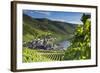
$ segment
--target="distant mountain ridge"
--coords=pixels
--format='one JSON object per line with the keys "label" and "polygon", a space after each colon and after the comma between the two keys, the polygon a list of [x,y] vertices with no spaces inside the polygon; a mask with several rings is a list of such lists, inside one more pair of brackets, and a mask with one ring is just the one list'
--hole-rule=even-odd
{"label": "distant mountain ridge", "polygon": [[[56,34],[62,35],[66,35],[69,36],[73,34],[75,30],[75,29],[77,26],[77,24],[73,24],[65,22],[57,21],[50,20],[46,18],[34,18],[25,14],[23,14],[23,31],[24,29],[23,34],[25,37],[27,34],[33,36],[31,35],[35,36],[33,35],[39,35],[41,32],[41,34],[47,32],[52,32]],[[26,37],[24,38],[29,38],[30,36]]]}

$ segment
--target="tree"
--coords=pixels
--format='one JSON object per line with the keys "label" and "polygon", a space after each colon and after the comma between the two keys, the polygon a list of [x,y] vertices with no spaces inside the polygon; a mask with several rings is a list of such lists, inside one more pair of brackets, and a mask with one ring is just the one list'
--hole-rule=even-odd
{"label": "tree", "polygon": [[71,41],[71,45],[65,52],[65,54],[64,59],[67,60],[74,60],[77,59],[75,60],[86,59],[90,59],[91,57],[91,48],[90,43],[91,45],[90,41],[91,37],[90,39],[91,33],[90,34],[91,30],[90,32],[91,28],[91,23],[89,19],[90,19],[90,15],[85,14],[84,13],[81,19],[81,20],[83,23],[83,25],[78,25],[78,26],[75,31],[74,35],[75,35],[73,39]]}

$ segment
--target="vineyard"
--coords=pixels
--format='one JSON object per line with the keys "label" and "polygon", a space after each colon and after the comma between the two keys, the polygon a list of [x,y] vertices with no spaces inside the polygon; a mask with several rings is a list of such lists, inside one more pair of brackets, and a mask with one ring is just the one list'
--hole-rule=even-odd
{"label": "vineyard", "polygon": [[[79,20],[83,23],[81,24],[72,24],[64,22],[57,21],[53,21],[45,18],[41,19],[39,19],[33,18],[27,15],[28,14],[23,14],[23,47],[22,56],[22,60],[24,63],[37,62],[59,61],[70,60],[82,60],[91,59],[91,15],[86,13],[82,13],[82,15],[80,19]],[[67,43],[70,42],[70,44],[69,46],[65,46],[69,44]],[[69,42],[66,42],[67,41]]]}
{"label": "vineyard", "polygon": [[35,50],[27,48],[24,48],[23,51],[23,62],[41,62],[54,61],[62,61],[64,56],[64,52],[63,51],[59,51],[47,50]]}

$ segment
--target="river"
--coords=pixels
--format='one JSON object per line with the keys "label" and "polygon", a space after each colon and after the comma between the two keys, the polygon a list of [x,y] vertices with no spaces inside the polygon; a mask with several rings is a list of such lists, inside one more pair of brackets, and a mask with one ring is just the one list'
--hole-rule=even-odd
{"label": "river", "polygon": [[60,41],[60,46],[64,48],[65,49],[67,49],[70,45],[71,43],[68,41],[62,41],[61,43]]}

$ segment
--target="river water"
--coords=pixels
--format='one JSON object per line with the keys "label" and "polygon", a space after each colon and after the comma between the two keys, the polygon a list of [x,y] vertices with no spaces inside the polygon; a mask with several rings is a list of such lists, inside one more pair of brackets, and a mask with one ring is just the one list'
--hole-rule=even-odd
{"label": "river water", "polygon": [[67,49],[70,45],[71,43],[68,41],[62,41],[61,43],[60,41],[60,46],[64,48],[62,49]]}

